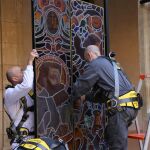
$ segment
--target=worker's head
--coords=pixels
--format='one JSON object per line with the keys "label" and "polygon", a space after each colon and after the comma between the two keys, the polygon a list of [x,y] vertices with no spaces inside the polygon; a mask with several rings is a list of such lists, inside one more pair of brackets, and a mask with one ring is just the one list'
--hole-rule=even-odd
{"label": "worker's head", "polygon": [[7,80],[14,86],[18,84],[22,83],[23,79],[23,72],[21,68],[22,67],[16,66],[9,68],[6,73]]}
{"label": "worker's head", "polygon": [[97,47],[99,46],[94,45],[90,45],[85,49],[84,56],[85,60],[88,62],[89,62],[95,59],[101,55],[100,52],[99,48]]}

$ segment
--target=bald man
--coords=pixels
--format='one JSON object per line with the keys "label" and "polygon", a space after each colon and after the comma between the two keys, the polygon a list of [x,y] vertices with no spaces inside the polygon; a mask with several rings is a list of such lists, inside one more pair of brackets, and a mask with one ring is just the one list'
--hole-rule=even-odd
{"label": "bald man", "polygon": [[131,83],[120,68],[118,68],[117,73],[118,71],[119,89],[119,96],[118,100],[115,96],[115,75],[112,60],[104,56],[101,56],[99,48],[95,45],[91,45],[87,47],[85,51],[84,56],[88,63],[88,67],[86,68],[84,72],[76,81],[73,87],[73,100],[74,102],[78,100],[81,96],[88,93],[91,89],[92,88],[96,86],[99,91],[98,97],[99,102],[103,102],[107,104],[108,121],[108,125],[106,127],[105,134],[106,142],[107,140],[109,146],[109,150],[127,150],[128,127],[132,122],[132,120],[136,117],[138,109],[137,94],[134,90],[134,89]]}
{"label": "bald man", "polygon": [[4,93],[4,103],[6,110],[6,111],[9,116],[11,120],[11,124],[9,128],[6,129],[9,139],[11,139],[11,147],[13,150],[18,146],[22,139],[26,139],[31,136],[33,137],[34,133],[34,116],[33,107],[34,103],[33,98],[33,93],[31,90],[33,87],[33,81],[34,75],[33,70],[33,66],[32,64],[35,57],[38,57],[38,53],[34,48],[30,53],[30,54],[27,67],[24,71],[18,66],[14,66],[8,69],[6,73],[7,80],[11,83],[10,84],[12,85],[7,87]]}

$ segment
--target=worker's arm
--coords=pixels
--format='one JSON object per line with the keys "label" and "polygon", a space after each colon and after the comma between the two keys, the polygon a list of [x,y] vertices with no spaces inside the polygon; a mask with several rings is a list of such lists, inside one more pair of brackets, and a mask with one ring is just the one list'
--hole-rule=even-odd
{"label": "worker's arm", "polygon": [[21,98],[27,95],[29,91],[33,88],[33,79],[34,77],[33,66],[32,64],[35,57],[38,57],[38,55],[36,51],[37,50],[32,50],[29,57],[28,64],[25,71],[24,70],[23,77],[23,82],[21,84],[17,84],[14,88],[9,88],[6,90],[4,95],[5,103],[9,105],[13,104],[20,100],[20,98]]}
{"label": "worker's arm", "polygon": [[77,79],[73,87],[72,95],[73,97],[72,96],[73,101],[74,101],[80,97],[81,96],[87,93],[99,79],[99,77],[95,70],[95,67],[94,69],[93,65],[90,64],[85,70],[83,74]]}
{"label": "worker's arm", "polygon": [[28,92],[32,89],[33,85],[33,67],[32,65],[28,65],[25,71],[24,70],[23,82],[21,84],[17,84],[14,88],[9,88],[5,91],[5,95],[4,100],[5,98],[5,103],[10,104],[10,105],[15,103],[21,99],[19,98],[21,98],[28,94]]}

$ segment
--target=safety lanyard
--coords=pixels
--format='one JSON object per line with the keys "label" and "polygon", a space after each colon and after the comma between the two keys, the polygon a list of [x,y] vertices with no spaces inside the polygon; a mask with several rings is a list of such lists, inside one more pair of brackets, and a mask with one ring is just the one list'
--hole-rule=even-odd
{"label": "safety lanyard", "polygon": [[115,61],[111,59],[112,61],[114,71],[115,83],[115,93],[114,94],[116,98],[119,98],[119,78],[118,69]]}
{"label": "safety lanyard", "polygon": [[116,53],[113,52],[109,53],[109,57],[111,62],[112,62],[114,73],[115,85],[115,89],[114,94],[115,98],[119,98],[119,78],[118,67],[116,63],[115,58],[114,59],[115,54]]}

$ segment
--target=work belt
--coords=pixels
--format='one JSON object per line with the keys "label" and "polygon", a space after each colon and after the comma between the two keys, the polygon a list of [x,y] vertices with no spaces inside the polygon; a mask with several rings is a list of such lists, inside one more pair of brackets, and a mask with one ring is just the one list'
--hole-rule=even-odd
{"label": "work belt", "polygon": [[122,111],[124,108],[125,107],[129,107],[133,108],[138,109],[141,107],[142,107],[142,100],[141,96],[134,91],[131,91],[121,96],[117,99],[118,98],[113,98],[109,100],[106,102],[106,106],[108,110],[117,109],[118,111]]}

